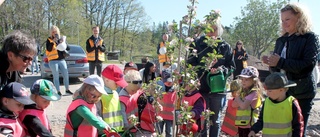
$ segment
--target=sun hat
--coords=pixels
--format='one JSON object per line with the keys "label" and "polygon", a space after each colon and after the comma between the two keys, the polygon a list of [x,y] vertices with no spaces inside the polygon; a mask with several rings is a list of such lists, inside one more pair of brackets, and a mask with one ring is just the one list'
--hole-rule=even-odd
{"label": "sun hat", "polygon": [[2,96],[7,98],[11,98],[25,105],[27,105],[34,104],[34,103],[30,98],[30,93],[24,85],[20,83],[16,82],[12,82],[4,86],[1,92]]}
{"label": "sun hat", "polygon": [[240,75],[238,75],[238,77],[249,78],[255,78],[259,77],[259,73],[257,69],[258,68],[256,68],[252,66],[249,66],[247,67],[242,70]]}
{"label": "sun hat", "polygon": [[114,65],[108,65],[102,72],[102,76],[103,76],[111,80],[115,81],[115,83],[121,87],[123,87],[123,88],[127,86],[128,84],[124,79],[124,75],[122,71],[118,66]]}
{"label": "sun hat", "polygon": [[88,76],[87,78],[85,78],[83,82],[87,84],[91,85],[95,87],[97,91],[103,94],[107,95],[107,94],[104,89],[104,82],[102,78],[97,75],[92,75]]}
{"label": "sun hat", "polygon": [[275,72],[266,77],[265,82],[264,80],[264,84],[267,90],[268,89],[275,89],[284,88],[293,87],[297,85],[295,82],[288,80],[286,76],[285,75],[285,74],[279,72]]}
{"label": "sun hat", "polygon": [[30,88],[31,94],[33,94],[38,95],[47,100],[52,101],[57,101],[61,99],[61,97],[62,96],[58,95],[58,91],[56,89],[54,85],[51,81],[43,79],[38,79],[40,80],[35,81],[31,87]]}

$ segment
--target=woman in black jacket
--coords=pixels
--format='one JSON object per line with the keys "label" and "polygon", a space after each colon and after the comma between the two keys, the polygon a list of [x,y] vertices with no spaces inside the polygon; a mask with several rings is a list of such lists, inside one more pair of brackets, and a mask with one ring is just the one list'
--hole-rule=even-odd
{"label": "woman in black jacket", "polygon": [[240,74],[242,70],[242,69],[247,67],[247,62],[248,56],[244,47],[243,42],[239,40],[240,41],[237,41],[235,49],[233,50],[234,60],[236,68],[234,72],[233,73],[235,79],[236,77],[236,76],[240,75]]}
{"label": "woman in black jacket", "polygon": [[[272,72],[281,72],[286,74],[287,78],[297,83],[297,87],[289,87],[288,93],[298,99],[299,105],[300,105],[304,121],[304,132],[307,126],[309,116],[313,103],[313,99],[316,94],[316,90],[317,86],[314,78],[312,75],[312,71],[314,68],[317,61],[318,50],[319,46],[318,36],[314,34],[311,30],[311,23],[308,16],[302,8],[297,4],[289,4],[281,9],[281,18],[282,22],[281,33],[282,31],[281,37],[276,40],[276,45],[274,51],[272,55],[263,57],[263,62],[269,65]],[[305,131],[304,134],[305,137]]]}

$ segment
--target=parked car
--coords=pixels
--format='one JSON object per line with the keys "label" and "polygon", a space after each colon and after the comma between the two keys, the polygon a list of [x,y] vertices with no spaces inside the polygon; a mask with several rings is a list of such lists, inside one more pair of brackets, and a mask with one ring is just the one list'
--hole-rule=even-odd
{"label": "parked car", "polygon": [[[85,77],[89,76],[89,65],[86,53],[81,46],[77,45],[73,45],[71,44],[69,45],[70,49],[68,52],[69,52],[70,56],[65,59],[66,60],[69,76],[69,78],[74,78]],[[48,59],[45,54],[42,56],[42,60],[40,65],[41,77],[42,78],[53,78],[52,73],[48,63]],[[60,77],[62,77],[61,73],[60,72]]]}

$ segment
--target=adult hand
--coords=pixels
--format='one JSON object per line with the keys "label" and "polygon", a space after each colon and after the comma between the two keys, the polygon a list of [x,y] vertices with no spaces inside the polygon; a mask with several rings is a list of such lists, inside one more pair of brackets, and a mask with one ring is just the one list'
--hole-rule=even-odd
{"label": "adult hand", "polygon": [[262,56],[262,62],[266,64],[268,64],[269,57],[267,56]]}
{"label": "adult hand", "polygon": [[242,56],[240,56],[239,55],[238,60],[240,60],[244,57]]}
{"label": "adult hand", "polygon": [[211,68],[210,71],[211,74],[215,74],[218,73],[218,69],[216,68]]}
{"label": "adult hand", "polygon": [[280,59],[280,56],[277,54],[275,53],[269,57],[268,65],[272,67],[276,66],[278,63]]}

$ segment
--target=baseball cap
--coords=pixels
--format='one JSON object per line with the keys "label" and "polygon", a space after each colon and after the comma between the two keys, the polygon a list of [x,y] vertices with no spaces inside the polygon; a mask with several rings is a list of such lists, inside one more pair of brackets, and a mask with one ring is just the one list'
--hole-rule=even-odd
{"label": "baseball cap", "polygon": [[30,88],[31,94],[34,94],[39,95],[43,98],[50,101],[57,101],[61,99],[61,96],[56,92],[58,92],[55,87],[53,83],[51,81],[43,79],[38,79],[40,80],[35,81],[31,87]]}
{"label": "baseball cap", "polygon": [[121,87],[123,87],[123,88],[127,86],[128,85],[126,81],[124,79],[124,75],[122,71],[118,66],[114,65],[108,65],[102,72],[102,76],[103,76],[111,80],[115,81],[115,83]]}
{"label": "baseball cap", "polygon": [[16,82],[12,82],[4,86],[1,92],[2,96],[7,98],[11,98],[25,105],[27,105],[34,104],[34,103],[30,98],[30,93],[24,85],[20,83]]}
{"label": "baseball cap", "polygon": [[138,68],[136,64],[132,62],[127,62],[124,67],[124,69],[128,69],[129,68],[133,69],[138,70]]}
{"label": "baseball cap", "polygon": [[238,77],[251,78],[255,78],[259,77],[259,73],[257,69],[256,68],[252,66],[249,66],[247,67],[242,70],[240,75],[238,75]]}
{"label": "baseball cap", "polygon": [[165,82],[173,82],[171,70],[169,69],[165,69],[162,71],[161,78],[162,76],[162,80],[165,84]]}
{"label": "baseball cap", "polygon": [[97,75],[92,75],[88,76],[87,78],[85,78],[83,82],[90,85],[94,86],[97,90],[99,92],[103,94],[107,95],[107,94],[104,89],[104,82],[102,78]]}
{"label": "baseball cap", "polygon": [[264,80],[264,84],[267,90],[268,89],[275,89],[284,88],[293,87],[297,85],[297,84],[292,81],[288,80],[286,76],[285,75],[285,74],[279,72],[275,72],[266,77],[265,82]]}

